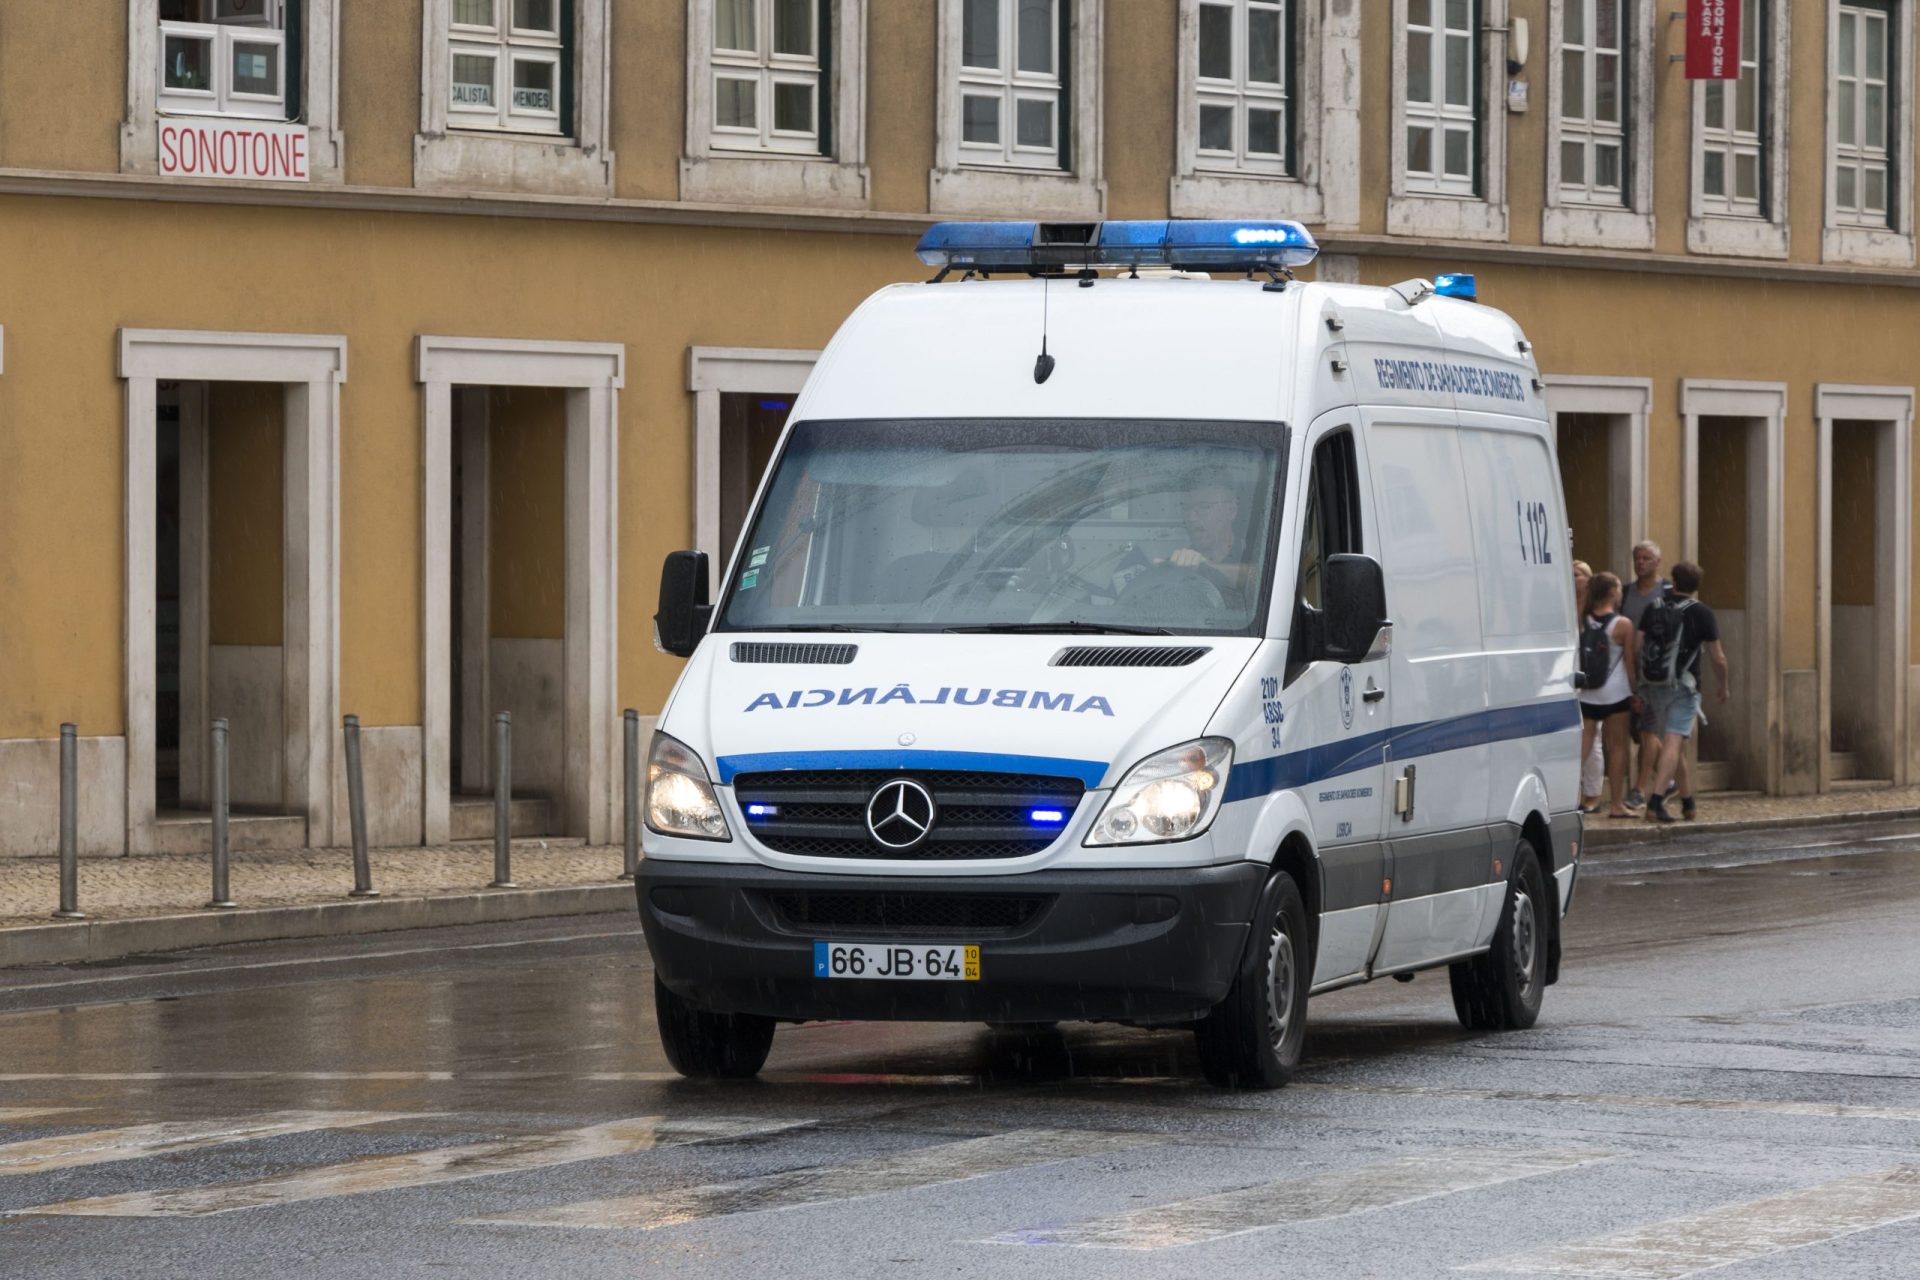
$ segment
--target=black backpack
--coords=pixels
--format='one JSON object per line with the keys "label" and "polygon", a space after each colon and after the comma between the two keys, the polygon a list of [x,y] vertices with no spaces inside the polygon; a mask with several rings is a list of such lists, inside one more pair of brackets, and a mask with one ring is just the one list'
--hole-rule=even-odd
{"label": "black backpack", "polygon": [[1677,598],[1669,594],[1662,594],[1649,602],[1640,622],[1640,677],[1644,685],[1674,688],[1690,682],[1688,670],[1692,655],[1682,653],[1685,637],[1684,613],[1695,603],[1691,598]]}
{"label": "black backpack", "polygon": [[1609,614],[1604,620],[1585,619],[1579,642],[1577,687],[1588,690],[1598,689],[1604,685],[1611,674],[1614,665],[1613,648],[1609,638],[1610,629],[1619,614]]}

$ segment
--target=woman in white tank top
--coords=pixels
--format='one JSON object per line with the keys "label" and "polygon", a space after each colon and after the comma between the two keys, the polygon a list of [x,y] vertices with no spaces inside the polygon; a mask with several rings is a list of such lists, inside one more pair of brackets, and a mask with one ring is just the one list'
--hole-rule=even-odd
{"label": "woman in white tank top", "polygon": [[[1602,571],[1589,581],[1582,622],[1583,637],[1588,630],[1605,630],[1611,655],[1606,679],[1597,687],[1584,689],[1578,693],[1582,714],[1582,760],[1591,749],[1597,731],[1601,735],[1604,747],[1610,805],[1608,817],[1625,819],[1636,816],[1624,806],[1626,770],[1632,700],[1631,674],[1635,668],[1637,639],[1633,623],[1617,611],[1623,590],[1618,576]],[[1599,807],[1595,804],[1585,809],[1590,813]]]}

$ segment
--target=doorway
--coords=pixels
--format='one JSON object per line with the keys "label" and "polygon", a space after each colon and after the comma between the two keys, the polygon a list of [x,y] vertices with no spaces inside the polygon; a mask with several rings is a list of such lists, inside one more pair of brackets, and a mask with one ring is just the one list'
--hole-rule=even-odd
{"label": "doorway", "polygon": [[451,394],[450,618],[448,688],[450,720],[450,839],[484,839],[493,833],[497,712],[511,715],[511,825],[514,835],[553,835],[564,788],[566,599],[565,494],[566,405],[562,389],[537,387],[455,386]]}
{"label": "doorway", "polygon": [[1907,474],[1913,394],[1909,389],[1823,386],[1816,393],[1819,434],[1820,535],[1819,540],[1820,715],[1824,747],[1820,760],[1820,790],[1907,782],[1911,776],[1906,709],[1910,644],[1908,632],[1910,541],[1907,530],[1911,505]]}
{"label": "doorway", "polygon": [[337,775],[337,660],[338,386],[344,375],[343,337],[127,329],[120,332],[119,372],[125,384],[127,851],[201,851],[211,844],[211,721],[227,719],[234,849],[329,844],[344,797]]}
{"label": "doorway", "polygon": [[[617,829],[618,761],[616,568],[620,477],[615,427],[625,364],[622,344],[424,336],[417,338],[417,373],[423,389],[424,468],[422,514],[423,575],[421,826],[428,845],[451,838],[454,799],[463,791],[490,797],[493,717],[501,709],[513,713],[513,790],[545,808],[539,823],[550,832],[606,843]],[[527,824],[529,807],[515,799],[515,825]]]}
{"label": "doorway", "polygon": [[1565,376],[1546,377],[1546,399],[1555,423],[1556,455],[1566,501],[1572,558],[1585,561],[1596,571],[1609,570],[1631,581],[1631,546],[1647,537],[1645,462],[1647,423],[1651,402],[1651,381],[1644,379]]}

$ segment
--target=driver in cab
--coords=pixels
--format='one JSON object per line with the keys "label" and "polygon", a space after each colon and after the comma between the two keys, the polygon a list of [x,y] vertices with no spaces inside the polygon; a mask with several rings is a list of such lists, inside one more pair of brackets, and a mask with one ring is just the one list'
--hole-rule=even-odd
{"label": "driver in cab", "polygon": [[1243,586],[1248,567],[1242,536],[1240,500],[1234,488],[1211,475],[1199,474],[1190,477],[1180,503],[1188,543],[1162,562],[1179,568],[1197,570],[1215,578],[1223,586],[1239,592]]}

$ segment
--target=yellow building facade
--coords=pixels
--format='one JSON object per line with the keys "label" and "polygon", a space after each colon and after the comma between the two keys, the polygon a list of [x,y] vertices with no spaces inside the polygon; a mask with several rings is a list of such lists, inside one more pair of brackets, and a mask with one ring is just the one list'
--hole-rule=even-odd
{"label": "yellow building facade", "polygon": [[1915,0],[1745,0],[1738,81],[1686,81],[1678,0],[401,0],[81,0],[8,13],[0,53],[0,699],[0,854],[43,854],[55,847],[59,724],[79,726],[81,848],[96,855],[206,846],[210,719],[229,722],[237,847],[346,842],[342,714],[362,721],[372,837],[390,845],[482,834],[496,711],[512,712],[514,783],[529,828],[607,841],[619,833],[620,709],[656,713],[678,671],[649,631],[661,556],[682,545],[724,551],[795,392],[839,321],[874,287],[920,276],[912,241],[941,217],[1298,216],[1322,241],[1319,277],[1381,283],[1464,270],[1532,336],[1559,428],[1575,555],[1620,571],[1640,537],[1700,562],[1733,659],[1735,699],[1700,740],[1705,782],[1787,794],[1916,777],[1912,420],[1920,304],[1914,250]]}

